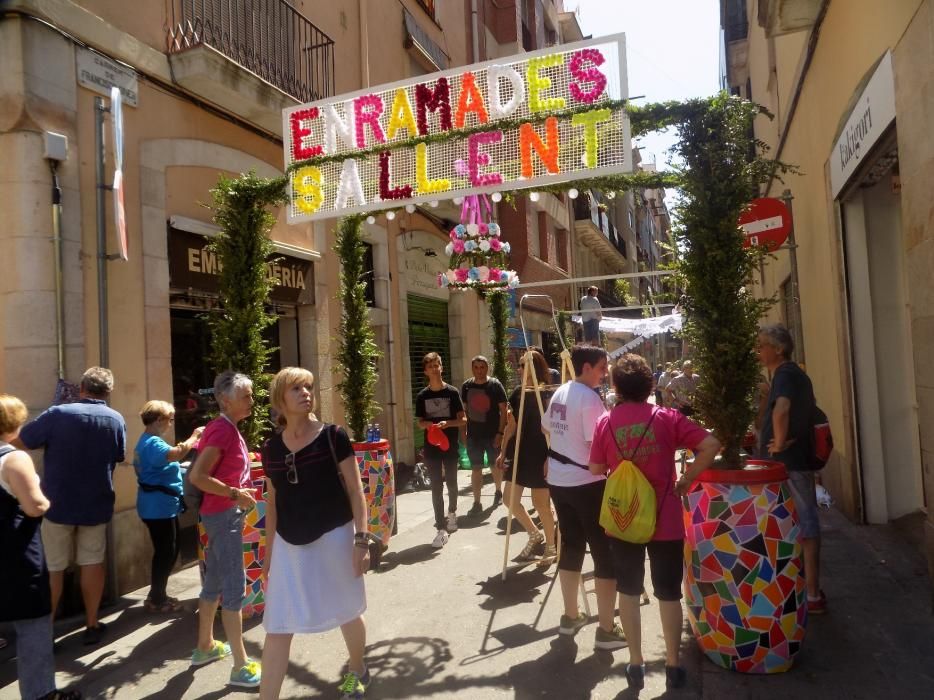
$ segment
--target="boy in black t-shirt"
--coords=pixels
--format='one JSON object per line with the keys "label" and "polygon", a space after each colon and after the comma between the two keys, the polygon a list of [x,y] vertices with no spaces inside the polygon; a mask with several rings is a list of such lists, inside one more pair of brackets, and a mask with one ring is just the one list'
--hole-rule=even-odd
{"label": "boy in black t-shirt", "polygon": [[471,368],[473,376],[461,385],[461,398],[467,414],[466,437],[466,449],[472,468],[472,488],[474,503],[467,515],[479,515],[483,510],[480,502],[483,479],[482,472],[485,458],[491,469],[495,485],[494,508],[502,501],[502,471],[494,466],[498,457],[507,417],[507,398],[504,388],[498,379],[489,376],[489,361],[482,355],[478,355],[472,359]]}
{"label": "boy in black t-shirt", "polygon": [[[423,370],[428,380],[428,386],[418,393],[415,403],[415,412],[419,428],[425,430],[424,458],[431,479],[432,499],[437,533],[432,543],[433,548],[441,548],[448,542],[448,533],[457,530],[456,506],[457,502],[457,471],[459,455],[459,430],[466,422],[462,401],[456,388],[444,382],[442,377],[443,363],[438,353],[432,352],[423,357]],[[433,426],[441,430],[448,444],[436,445],[430,441]],[[443,483],[447,483],[449,506],[445,519],[443,496]]]}

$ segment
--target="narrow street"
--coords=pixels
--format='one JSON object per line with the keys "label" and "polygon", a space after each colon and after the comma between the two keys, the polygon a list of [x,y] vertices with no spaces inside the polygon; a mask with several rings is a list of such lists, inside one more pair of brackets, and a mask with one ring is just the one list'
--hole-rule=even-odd
{"label": "narrow street", "polygon": [[[442,551],[429,547],[433,531],[429,490],[400,495],[400,529],[379,573],[368,575],[368,661],[374,680],[367,698],[562,698],[630,698],[623,673],[628,654],[593,651],[594,621],[572,641],[556,634],[561,599],[552,568],[544,572],[531,565],[500,581],[504,534],[497,526],[506,509],[491,510],[492,484],[485,485],[483,519],[460,518],[460,528]],[[774,676],[745,676],[720,670],[699,654],[685,622],[683,653],[690,680],[684,690],[665,693],[661,635],[655,602],[642,608],[648,675],[640,697],[731,698],[934,698],[934,623],[923,557],[890,527],[855,526],[833,509],[821,511],[824,531],[823,578],[831,612],[811,619],[805,645],[792,672]],[[56,658],[59,687],[76,682],[89,698],[255,698],[256,692],[238,692],[224,685],[231,666],[224,660],[191,671],[188,661],[197,623],[193,611],[199,588],[197,567],[190,567],[172,576],[169,592],[185,601],[187,611],[176,617],[156,617],[143,612],[144,589],[127,596],[104,614],[110,632],[101,647],[83,648],[76,620],[59,624],[59,635],[73,629]],[[295,638],[283,698],[334,697],[345,654],[339,631]],[[17,698],[14,662],[9,648],[0,653],[0,699]],[[264,633],[258,619],[246,624],[247,651],[259,657]],[[461,472],[460,512],[470,507],[469,472]],[[512,554],[518,553],[526,537],[511,538]]]}

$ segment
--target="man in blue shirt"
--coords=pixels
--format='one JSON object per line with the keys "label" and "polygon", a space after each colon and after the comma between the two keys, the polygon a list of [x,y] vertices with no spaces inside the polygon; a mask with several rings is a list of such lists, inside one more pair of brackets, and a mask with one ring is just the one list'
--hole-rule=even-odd
{"label": "man in blue shirt", "polygon": [[42,538],[50,575],[53,616],[57,608],[63,589],[64,572],[71,562],[73,552],[81,573],[80,579],[87,625],[83,638],[85,644],[98,644],[105,628],[97,617],[104,588],[105,572],[106,525],[112,520],[115,498],[112,475],[116,465],[125,460],[126,426],[121,415],[107,406],[106,402],[113,389],[114,380],[110,370],[93,366],[82,375],[80,400],[76,403],[53,406],[24,426],[15,446],[32,450],[44,448],[43,489],[52,503],[42,524]]}

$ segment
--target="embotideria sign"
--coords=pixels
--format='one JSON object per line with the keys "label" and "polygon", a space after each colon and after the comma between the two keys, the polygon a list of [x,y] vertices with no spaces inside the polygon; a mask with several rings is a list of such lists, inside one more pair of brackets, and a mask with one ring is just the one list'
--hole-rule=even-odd
{"label": "embotideria sign", "polygon": [[428,75],[284,110],[285,159],[291,194],[288,218],[291,223],[385,209],[484,192],[524,189],[631,171],[629,122],[623,107],[627,94],[624,34],[619,34]]}

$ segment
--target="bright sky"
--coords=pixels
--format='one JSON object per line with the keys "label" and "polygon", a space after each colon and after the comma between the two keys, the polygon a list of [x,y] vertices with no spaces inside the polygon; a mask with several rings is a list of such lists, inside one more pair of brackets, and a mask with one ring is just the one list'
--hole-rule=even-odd
{"label": "bright sky", "polygon": [[[629,88],[631,96],[645,95],[641,103],[709,96],[719,91],[719,3],[715,0],[565,0],[565,10],[572,11],[579,8],[579,21],[584,34],[597,36],[626,32]],[[645,147],[642,152],[643,162],[651,161],[653,153],[660,169],[665,169],[669,158],[666,152],[674,141],[673,133],[647,135],[634,143]]]}

